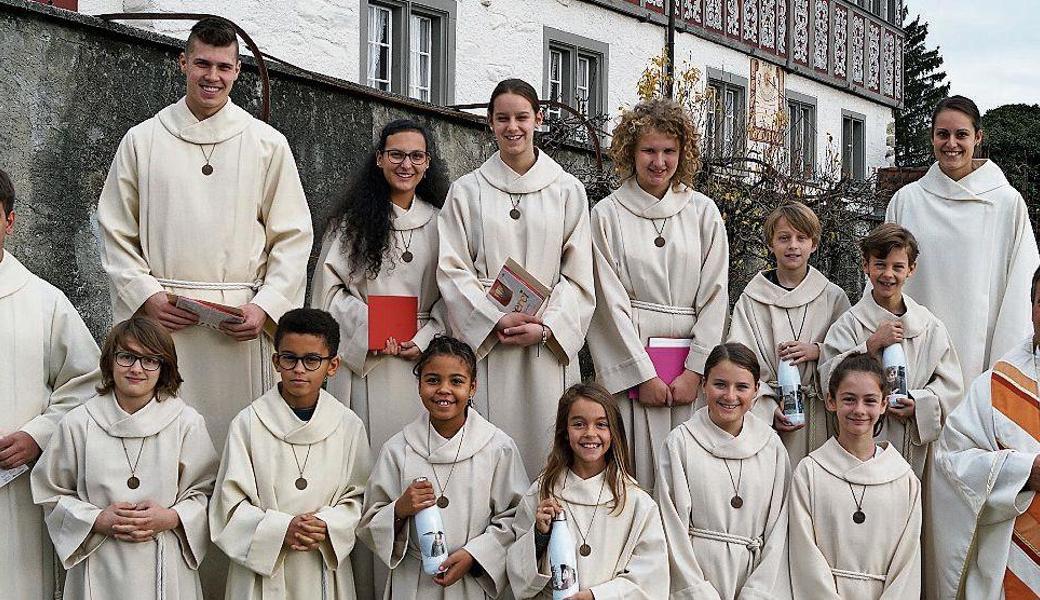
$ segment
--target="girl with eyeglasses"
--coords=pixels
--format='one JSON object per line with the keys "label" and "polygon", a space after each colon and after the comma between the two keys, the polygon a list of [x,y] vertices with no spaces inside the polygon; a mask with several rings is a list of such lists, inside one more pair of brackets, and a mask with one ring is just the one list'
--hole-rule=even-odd
{"label": "girl with eyeglasses", "polygon": [[181,381],[173,339],[159,323],[146,317],[136,316],[113,327],[104,344],[100,362],[102,381],[96,396],[65,416],[32,474],[33,498],[44,509],[48,529],[63,567],[68,570],[63,593],[66,599],[137,597],[145,590],[154,590],[158,598],[202,599],[198,570],[209,543],[207,508],[217,469],[217,457],[202,416],[177,396]]}

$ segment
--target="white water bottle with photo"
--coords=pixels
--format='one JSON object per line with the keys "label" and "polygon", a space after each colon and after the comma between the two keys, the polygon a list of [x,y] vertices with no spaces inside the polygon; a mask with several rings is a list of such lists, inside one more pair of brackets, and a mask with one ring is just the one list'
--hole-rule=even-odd
{"label": "white water bottle with photo", "polygon": [[797,366],[786,360],[778,360],[777,378],[780,391],[780,401],[783,414],[792,425],[801,425],[805,424],[804,403],[804,395],[801,386],[801,376]]}
{"label": "white water bottle with photo", "polygon": [[[417,533],[423,571],[428,575],[432,576],[438,573],[442,564],[446,560],[448,555],[444,527],[440,509],[436,504],[419,511],[414,517],[414,522]],[[419,477],[414,481],[425,481],[426,478]]]}
{"label": "white water bottle with photo", "polygon": [[575,540],[569,529],[566,513],[562,510],[553,518],[548,552],[551,572],[551,587],[553,600],[563,600],[578,593],[579,589],[576,562]]}
{"label": "white water bottle with photo", "polygon": [[907,369],[907,359],[902,344],[897,342],[885,348],[882,355],[882,361],[889,389],[888,402],[889,406],[900,409],[904,404],[904,400],[908,398]]}

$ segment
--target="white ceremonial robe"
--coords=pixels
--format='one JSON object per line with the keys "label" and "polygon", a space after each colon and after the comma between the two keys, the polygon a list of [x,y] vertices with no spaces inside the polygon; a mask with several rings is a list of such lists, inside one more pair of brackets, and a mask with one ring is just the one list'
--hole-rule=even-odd
{"label": "white ceremonial robe", "polygon": [[947,327],[963,368],[963,388],[967,388],[975,376],[990,368],[995,361],[1011,349],[1023,333],[1023,324],[1030,321],[1030,279],[1040,263],[1036,238],[1021,194],[1010,185],[999,167],[992,160],[976,161],[977,169],[959,181],[953,181],[934,163],[923,178],[900,189],[893,197],[886,212],[886,221],[896,222],[910,230],[918,240],[921,253],[914,276],[906,283],[905,292],[930,309]]}
{"label": "white ceremonial robe", "polygon": [[[714,600],[767,600],[790,597],[787,563],[787,495],[791,474],[787,451],[770,426],[749,412],[739,436],[733,437],[710,421],[707,408],[702,408],[669,435],[661,463],[656,497],[660,506],[668,542],[671,571],[671,598]],[[734,495],[734,482],[739,482],[739,493],[744,504],[737,510],[730,503]]]}
{"label": "white ceremonial robe", "polygon": [[[722,341],[728,307],[728,244],[725,225],[715,203],[709,198],[684,186],[679,192],[670,188],[661,200],[642,190],[633,177],[594,207],[591,216],[597,303],[588,339],[598,381],[619,399],[634,467],[634,478],[648,490],[653,490],[657,466],[668,433],[693,415],[693,405],[650,408],[628,398],[627,391],[658,375],[645,349],[650,337],[689,338],[692,346],[684,368],[703,375],[705,360],[712,349]],[[654,245],[659,230],[666,241],[662,248]]]}
{"label": "white ceremonial robe", "polygon": [[[392,247],[377,278],[371,279],[362,271],[350,273],[354,266],[344,253],[347,243],[340,232],[335,230],[327,237],[312,285],[312,304],[330,312],[340,324],[341,340],[338,354],[347,368],[329,381],[327,390],[349,406],[365,423],[371,448],[378,450],[390,438],[423,412],[422,403],[418,400],[416,379],[412,371],[415,363],[400,358],[368,353],[368,312],[367,299],[369,295],[414,296],[418,298],[418,331],[412,339],[423,351],[434,337],[445,332],[443,308],[436,280],[438,253],[436,208],[416,198],[407,213],[393,206],[396,216],[392,225]],[[415,258],[407,264],[399,257],[406,250],[401,238],[408,243],[408,250]]]}
{"label": "white ceremonial robe", "polygon": [[[483,600],[499,597],[507,588],[505,565],[506,551],[513,539],[511,525],[518,504],[529,483],[519,452],[513,440],[475,411],[469,410],[464,427],[449,440],[441,437],[431,425],[425,413],[388,441],[381,450],[366,490],[364,517],[358,535],[383,563],[391,569],[383,597],[388,600]],[[449,555],[460,549],[468,551],[484,571],[478,578],[469,572],[450,587],[442,587],[422,571],[418,540],[413,518],[395,531],[394,503],[417,477],[425,477],[433,484],[435,493],[449,498],[449,505],[441,510]]]}
{"label": "white ceremonial robe", "polygon": [[[0,257],[0,405],[0,436],[19,430],[29,433],[41,448],[46,448],[61,419],[67,412],[95,394],[94,388],[100,381],[98,366],[99,350],[77,311],[62,292],[26,269],[10,251],[3,251]],[[19,600],[52,600],[59,570],[43,520],[43,511],[33,503],[28,472],[23,474],[0,490],[0,535],[15,551],[0,554],[0,590]]]}
{"label": "white ceremonial robe", "polygon": [[[1036,493],[1025,489],[1034,461],[1040,450],[1040,442],[993,405],[991,394],[992,371],[987,371],[975,379],[964,401],[950,413],[937,447],[931,504],[934,525],[935,579],[930,581],[929,599],[1003,600],[1003,578],[1011,554],[1022,556],[1022,551],[1011,541],[1015,520],[1029,509]],[[1037,370],[1031,339],[1024,339],[1002,358],[1034,382],[1032,386],[1026,385],[1024,391],[1035,395],[1040,374]]]}
{"label": "white ceremonial robe", "polygon": [[[616,511],[609,484],[604,481],[606,471],[584,481],[568,470],[555,485],[553,494],[567,514],[569,529],[577,547],[585,542],[592,548],[591,554],[586,557],[576,551],[579,588],[591,590],[597,600],[657,600],[667,598],[669,585],[668,550],[658,508],[651,496],[632,481],[626,482],[627,500],[622,510]],[[552,598],[548,549],[539,557],[536,552],[534,515],[539,501],[539,483],[537,479],[524,496],[514,523],[516,542],[509,548],[507,566],[509,578],[515,598]]]}
{"label": "white ceremonial robe", "polygon": [[[779,344],[792,341],[810,342],[820,348],[829,328],[850,306],[848,298],[842,289],[831,282],[815,268],[809,267],[806,277],[791,291],[771,282],[760,272],[749,282],[734,307],[729,333],[729,341],[742,343],[754,351],[761,367],[761,379],[758,397],[753,412],[772,426],[777,404],[781,396],[777,379]],[[794,465],[836,432],[830,431],[818,369],[820,360],[798,364],[805,393],[805,426],[793,432],[778,432]]]}
{"label": "white ceremonial robe", "polygon": [[[481,414],[515,440],[529,472],[540,470],[552,441],[552,426],[562,391],[581,379],[577,355],[583,345],[595,305],[588,202],[583,184],[561,168],[546,152],[539,152],[536,162],[522,177],[510,169],[496,153],[476,170],[460,178],[453,185],[438,218],[440,249],[438,282],[449,318],[448,329],[476,350],[478,359],[478,388],[473,403]],[[524,348],[499,344],[493,328],[504,314],[485,296],[507,258],[512,258],[552,291],[541,314],[543,323],[553,331],[553,342],[544,348],[537,344]],[[518,221],[509,217],[514,200],[522,214]]]}
{"label": "white ceremonial robe", "polygon": [[[119,406],[113,393],[93,398],[67,415],[32,473],[33,497],[46,511],[46,522],[58,555],[68,572],[64,587],[64,600],[90,600],[98,598],[202,599],[202,591],[198,571],[209,542],[207,507],[219,461],[202,416],[176,396],[150,402],[131,416]],[[119,502],[135,503],[147,500],[177,512],[181,524],[145,543],[126,542],[92,531],[97,518],[106,507]],[[139,488],[130,490],[127,483],[131,474],[139,479]],[[130,460],[137,466],[132,471]]]}
{"label": "white ceremonial robe", "polygon": [[[311,419],[305,422],[296,417],[275,386],[232,420],[211,506],[210,521],[213,541],[231,558],[226,595],[227,600],[352,600],[356,595],[349,556],[355,544],[364,488],[369,472],[370,460],[366,434],[360,418],[323,390]],[[316,551],[301,552],[284,547],[284,536],[294,516],[311,513],[326,523],[328,536]],[[295,484],[298,477],[306,478],[307,486],[300,491]]]}
{"label": "white ceremonial robe", "polygon": [[[909,600],[919,598],[921,593],[921,510],[920,483],[907,462],[890,443],[880,442],[881,452],[865,463],[843,449],[834,437],[799,463],[795,470],[790,500],[789,545],[791,579],[794,598],[818,600]],[[857,510],[856,499],[860,499],[866,521],[857,525],[852,517]]]}
{"label": "white ceremonial robe", "polygon": [[[276,323],[285,311],[303,305],[307,264],[312,244],[311,218],[291,150],[283,135],[230,102],[212,117],[198,122],[182,99],[129,131],[120,143],[97,207],[102,246],[102,263],[108,275],[114,323],[129,318],[152,295],[163,291],[233,306],[255,303]],[[241,343],[218,331],[194,325],[174,333],[183,380],[182,397],[202,413],[217,447],[222,447],[231,418],[275,383],[269,340],[264,336]],[[214,170],[209,177],[200,172],[207,156]]]}
{"label": "white ceremonial robe", "polygon": [[928,465],[931,461],[932,443],[938,439],[947,415],[961,400],[963,391],[959,361],[944,324],[923,306],[905,294],[903,298],[907,308],[905,315],[897,316],[875,303],[871,291],[866,291],[858,303],[840,317],[828,331],[821,351],[820,370],[822,389],[827,390],[831,373],[846,356],[853,353],[866,353],[866,342],[883,321],[897,320],[902,322],[904,330],[903,348],[907,359],[908,380],[907,385],[909,395],[914,399],[915,412],[911,421],[887,416],[879,440],[889,440],[914,468],[915,475],[924,480],[926,495],[928,488]]}

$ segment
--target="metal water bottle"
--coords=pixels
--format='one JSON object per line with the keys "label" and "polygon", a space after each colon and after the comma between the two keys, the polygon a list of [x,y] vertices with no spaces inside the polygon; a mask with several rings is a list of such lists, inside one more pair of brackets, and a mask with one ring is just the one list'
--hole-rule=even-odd
{"label": "metal water bottle", "polygon": [[561,510],[553,519],[548,551],[551,571],[551,586],[553,600],[563,600],[579,592],[577,569],[576,565],[577,559],[575,548],[575,541],[569,529],[566,513]]}
{"label": "metal water bottle", "polygon": [[[414,517],[414,522],[418,538],[418,544],[420,549],[423,572],[431,576],[436,575],[439,571],[442,563],[446,560],[448,555],[445,532],[442,518],[439,507],[435,504],[419,511]],[[423,476],[414,481],[427,481]]]}
{"label": "metal water bottle", "polygon": [[804,404],[804,395],[801,386],[801,376],[797,367],[787,360],[778,360],[777,378],[780,391],[782,412],[792,425],[801,425],[805,423]]}
{"label": "metal water bottle", "polygon": [[908,398],[907,379],[907,359],[901,343],[895,343],[885,348],[882,355],[882,360],[889,389],[888,402],[889,406],[900,409],[904,404],[904,400]]}

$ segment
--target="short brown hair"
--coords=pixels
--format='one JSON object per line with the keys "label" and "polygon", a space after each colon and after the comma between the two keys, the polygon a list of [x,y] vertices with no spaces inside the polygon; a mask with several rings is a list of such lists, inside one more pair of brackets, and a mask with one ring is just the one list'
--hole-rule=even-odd
{"label": "short brown hair", "polygon": [[642,102],[623,113],[619,122],[612,132],[612,140],[609,153],[619,177],[628,178],[635,174],[635,156],[640,137],[644,134],[655,131],[676,137],[679,142],[679,160],[672,182],[673,189],[681,183],[692,188],[694,177],[700,168],[699,134],[691,117],[678,103],[667,99],[656,99]]}
{"label": "short brown hair", "polygon": [[237,56],[239,49],[237,31],[230,21],[217,17],[207,17],[200,20],[193,26],[185,44],[184,54],[190,54],[196,40],[211,46],[221,48],[234,45]]}
{"label": "short brown hair", "polygon": [[167,397],[176,395],[182,382],[178,368],[178,361],[174,341],[168,332],[156,321],[148,317],[134,316],[117,324],[111,330],[104,341],[99,365],[103,380],[96,390],[102,395],[110,393],[114,388],[113,368],[116,353],[121,350],[128,350],[127,341],[131,340],[148,352],[161,358],[160,374],[155,389],[156,400],[161,401]]}
{"label": "short brown hair", "polygon": [[487,107],[489,120],[494,115],[494,107],[496,99],[500,96],[509,93],[521,96],[531,104],[533,113],[536,115],[541,110],[538,95],[534,87],[522,79],[513,78],[501,81],[497,84],[492,93]]}
{"label": "short brown hair", "polygon": [[724,361],[729,361],[750,372],[757,385],[761,375],[761,369],[757,357],[753,351],[744,344],[737,342],[728,342],[716,346],[707,357],[704,368],[703,379],[707,380],[710,371]]}
{"label": "short brown hair", "polygon": [[0,206],[3,210],[3,214],[8,214],[14,209],[15,199],[15,189],[9,176],[4,170],[0,169]]}
{"label": "short brown hair", "polygon": [[938,115],[945,110],[952,110],[960,112],[968,116],[972,123],[973,128],[977,131],[981,130],[981,116],[980,111],[975,102],[969,98],[959,95],[955,95],[942,99],[933,110],[931,117],[931,128],[933,135],[935,130]]}
{"label": "short brown hair", "polygon": [[796,230],[810,237],[815,245],[819,246],[822,235],[822,228],[819,218],[809,207],[799,201],[790,201],[774,209],[767,217],[764,223],[763,230],[766,246],[771,245],[779,219],[784,219]]}
{"label": "short brown hair", "polygon": [[906,250],[911,265],[915,264],[919,254],[918,242],[911,232],[898,224],[889,222],[881,224],[860,241],[860,247],[864,260],[875,258],[886,259],[892,251],[901,248]]}

